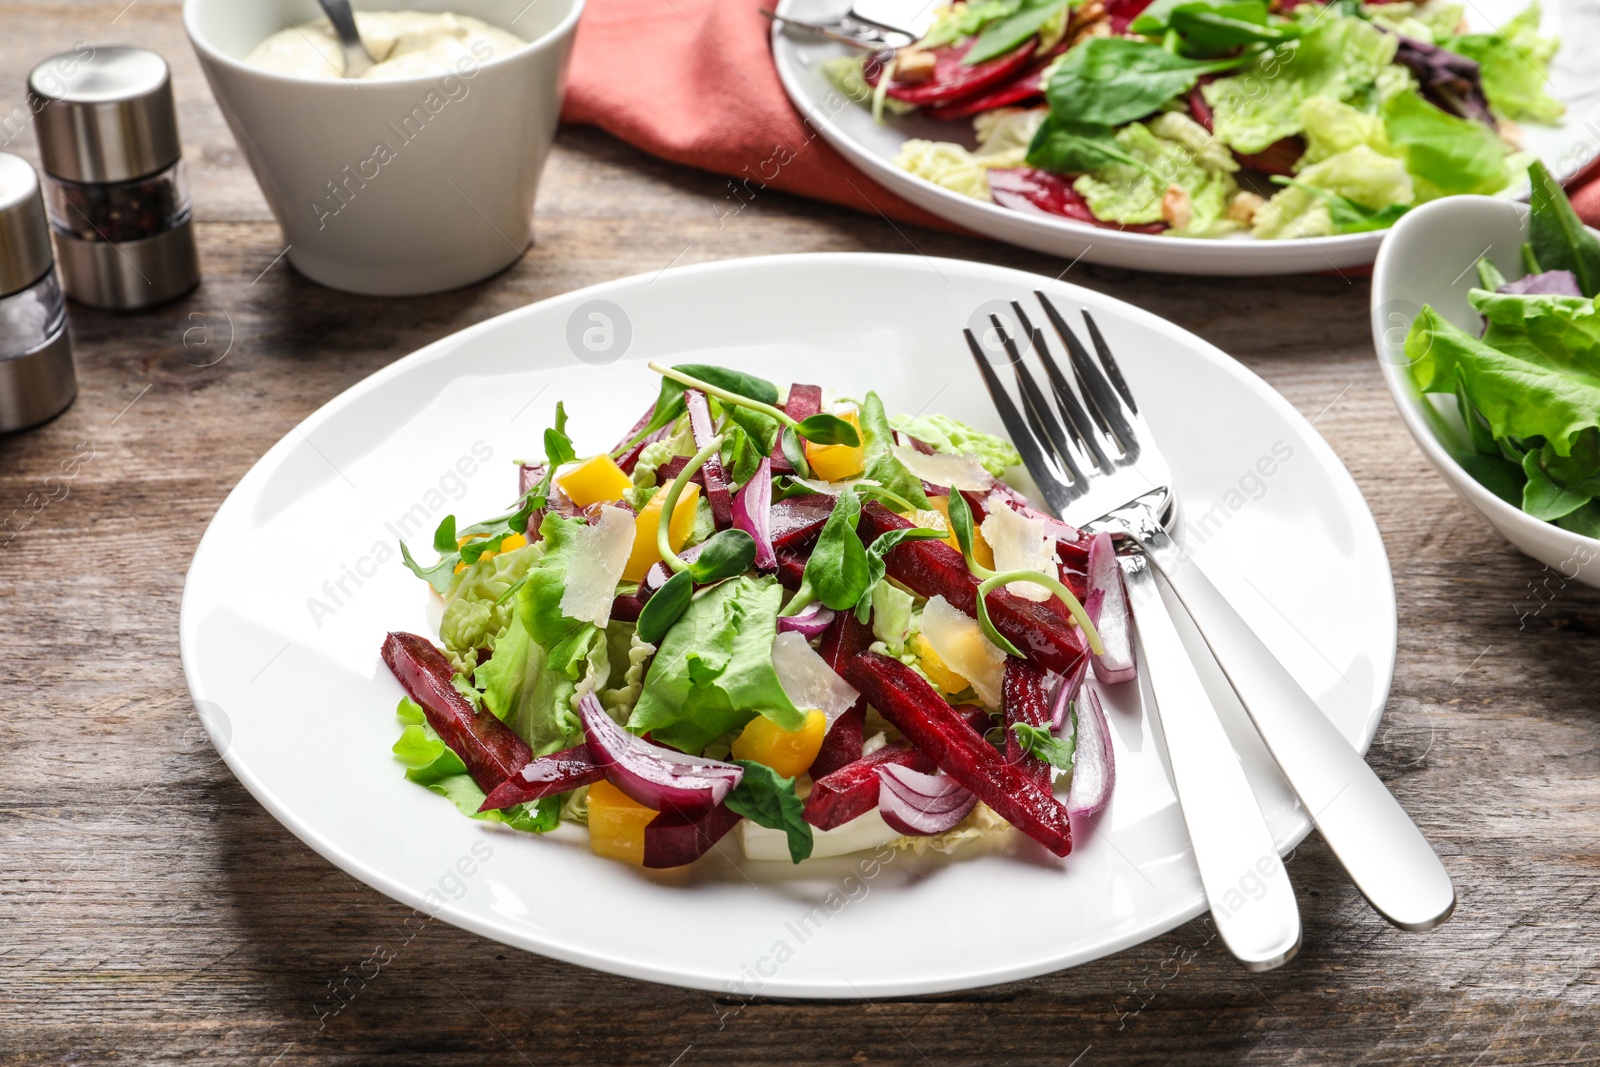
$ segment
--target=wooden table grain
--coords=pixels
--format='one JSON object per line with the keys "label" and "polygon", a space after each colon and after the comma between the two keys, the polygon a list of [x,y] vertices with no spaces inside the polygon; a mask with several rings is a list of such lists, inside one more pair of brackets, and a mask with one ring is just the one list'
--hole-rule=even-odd
{"label": "wooden table grain", "polygon": [[974,992],[863,1003],[745,1000],[624,980],[513,950],[416,914],[339,872],[282,829],[232,778],[206,740],[184,688],[176,641],[181,582],[200,535],[231,486],[292,425],[349,385],[423,344],[504,311],[591,283],[682,264],[760,253],[864,250],[964,257],[1057,276],[1066,263],[992,243],[901,226],[767,191],[734,214],[724,178],[657,162],[593,130],[563,129],[541,190],[536,243],[512,269],[482,284],[439,296],[378,301],[325,290],[287,269],[281,235],[205,87],[171,0],[3,0],[0,16],[0,146],[37,160],[21,86],[36,60],[80,42],[146,44],[172,62],[205,283],[173,306],[124,316],[71,307],[81,389],[75,405],[46,427],[0,439],[0,590],[6,606],[0,725],[0,1062],[170,1064],[820,1064],[824,1063],[991,1064],[1571,1064],[1600,1062],[1600,848],[1595,793],[1600,761],[1600,596],[1518,554],[1448,492],[1404,433],[1378,376],[1365,318],[1368,284],[1358,276],[1214,281],[1075,267],[1070,279],[1145,306],[1212,341],[1268,380],[1314,422],[1353,473],[1376,515],[1395,571],[1400,629],[1397,676],[1370,760],[1444,855],[1461,894],[1454,920],[1426,936],[1392,930],[1363,903],[1314,834],[1291,858],[1306,933],[1299,959],[1275,973],[1246,974],[1197,921],[1133,949],[1070,971]]}

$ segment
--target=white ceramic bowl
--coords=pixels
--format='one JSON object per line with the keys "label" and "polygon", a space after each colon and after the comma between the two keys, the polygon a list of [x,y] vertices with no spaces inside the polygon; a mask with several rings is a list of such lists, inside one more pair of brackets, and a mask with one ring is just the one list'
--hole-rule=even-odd
{"label": "white ceramic bowl", "polygon": [[243,58],[271,33],[320,16],[317,0],[184,0],[184,24],[216,99],[284,232],[290,261],[301,274],[334,288],[376,295],[407,295],[456,288],[492,275],[520,257],[532,238],[532,211],[538,180],[556,131],[573,37],[585,0],[356,0],[356,9],[455,11],[506,29],[530,43],[511,54],[428,77],[366,81],[312,80],[285,76],[246,65]]}
{"label": "white ceramic bowl", "polygon": [[1476,195],[1439,199],[1405,214],[1381,246],[1376,260],[1372,288],[1372,326],[1377,353],[1387,383],[1402,417],[1424,454],[1455,491],[1518,548],[1570,578],[1600,588],[1600,542],[1534,518],[1479,484],[1453,457],[1472,450],[1452,396],[1420,395],[1411,377],[1403,343],[1415,315],[1425,303],[1455,324],[1476,334],[1482,321],[1466,300],[1468,292],[1478,284],[1475,264],[1480,256],[1488,256],[1509,279],[1521,276],[1520,249],[1527,236],[1528,206]]}

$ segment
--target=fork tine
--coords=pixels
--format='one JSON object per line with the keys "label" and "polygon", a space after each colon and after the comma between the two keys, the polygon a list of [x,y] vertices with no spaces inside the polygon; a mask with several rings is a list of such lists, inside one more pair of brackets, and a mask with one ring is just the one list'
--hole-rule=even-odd
{"label": "fork tine", "polygon": [[1045,445],[1040,442],[1029,424],[1017,410],[972,331],[968,329],[963,332],[1001,420],[1028,469],[1053,510],[1059,515],[1076,494],[1071,491],[1067,479]]}
{"label": "fork tine", "polygon": [[1123,453],[1122,463],[1131,463],[1139,453],[1139,442],[1122,405],[1122,399],[1049,299],[1041,292],[1035,292],[1052,324],[1068,349],[1078,383],[1083,392],[1085,401],[1097,413],[1097,420],[1118,443]]}
{"label": "fork tine", "polygon": [[1071,472],[1074,485],[1081,483],[1090,467],[1088,457],[1068,436],[1067,428],[1050,412],[1048,403],[1033,377],[1026,367],[1015,341],[1004,329],[999,316],[991,316],[991,320],[1013,362],[1012,367],[1024,400],[1024,411],[1037,437],[1052,447],[1058,457]]}
{"label": "fork tine", "polygon": [[1114,387],[1133,414],[1139,414],[1138,406],[1100,330],[1088,310],[1084,309],[1082,313],[1098,355],[1108,377]]}
{"label": "fork tine", "polygon": [[[1105,471],[1111,470],[1111,459],[1095,429],[1108,436],[1110,432],[1096,411],[1092,421],[1067,381],[1044,339],[1043,331],[1029,326],[1033,334],[1034,346],[1044,367],[1063,420],[1075,440],[1092,453],[1095,465]],[[1013,307],[1023,323],[1029,322],[1019,304],[1013,303]]]}

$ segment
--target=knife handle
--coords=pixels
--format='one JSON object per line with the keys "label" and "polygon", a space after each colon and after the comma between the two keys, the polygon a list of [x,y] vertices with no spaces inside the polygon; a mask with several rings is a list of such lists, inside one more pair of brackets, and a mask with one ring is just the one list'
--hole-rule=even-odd
{"label": "knife handle", "polygon": [[1150,687],[1168,756],[1168,763],[1216,929],[1231,952],[1253,971],[1266,971],[1287,962],[1300,947],[1301,923],[1292,885],[1242,767],[1156,587],[1156,579],[1142,553],[1119,556],[1128,584],[1143,669]]}
{"label": "knife handle", "polygon": [[1370,905],[1398,928],[1415,931],[1429,930],[1447,920],[1455,908],[1452,880],[1426,838],[1373,771],[1187,553],[1177,546],[1157,521],[1140,523],[1129,531],[1180,599],[1283,773],[1323,837]]}

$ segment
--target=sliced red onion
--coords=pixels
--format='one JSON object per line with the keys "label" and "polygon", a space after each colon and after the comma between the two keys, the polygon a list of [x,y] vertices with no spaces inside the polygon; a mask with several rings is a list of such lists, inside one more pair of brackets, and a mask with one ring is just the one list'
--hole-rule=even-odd
{"label": "sliced red onion", "polygon": [[756,543],[755,565],[759,570],[770,571],[776,569],[777,561],[770,531],[771,489],[771,459],[764,456],[757,470],[734,498],[732,508],[733,526],[749,534]]}
{"label": "sliced red onion", "polygon": [[[732,521],[732,504],[728,478],[717,451],[713,451],[704,461],[699,471],[716,529],[728,529]],[[716,435],[706,395],[695,388],[685,391],[686,408],[689,415],[692,434],[696,449],[704,449]]]}
{"label": "sliced red onion", "polygon": [[1059,679],[1054,689],[1051,700],[1051,731],[1060,734],[1066,724],[1068,708],[1078,695],[1089,669],[1089,656],[1079,660],[1079,665],[1068,675]]}
{"label": "sliced red onion", "polygon": [[834,619],[836,613],[821,603],[814,601],[796,615],[777,619],[777,628],[778,632],[798,632],[810,640],[821,636]]}
{"label": "sliced red onion", "polygon": [[1088,579],[1091,598],[1097,592],[1102,594],[1098,611],[1089,611],[1105,650],[1104,654],[1094,657],[1093,669],[1097,679],[1104,684],[1114,684],[1133,680],[1137,673],[1132,646],[1132,635],[1127,598],[1122,571],[1117,561],[1110,534],[1100,533],[1091,542],[1088,555]]}
{"label": "sliced red onion", "polygon": [[622,729],[611,719],[592,692],[580,700],[579,713],[591,757],[610,782],[635,801],[656,811],[670,811],[692,817],[717,806],[740,781],[744,770],[733,764],[684,754],[649,743]]}
{"label": "sliced red onion", "polygon": [[977,803],[978,797],[945,774],[925,774],[900,765],[885,763],[876,768],[880,783],[879,808],[884,821],[892,828],[905,835],[926,836],[947,832],[961,822]]}
{"label": "sliced red onion", "polygon": [[1085,686],[1077,705],[1077,726],[1071,783],[1066,804],[1070,816],[1086,816],[1096,814],[1106,806],[1115,782],[1115,765],[1110,733],[1103,708],[1095,689]]}

